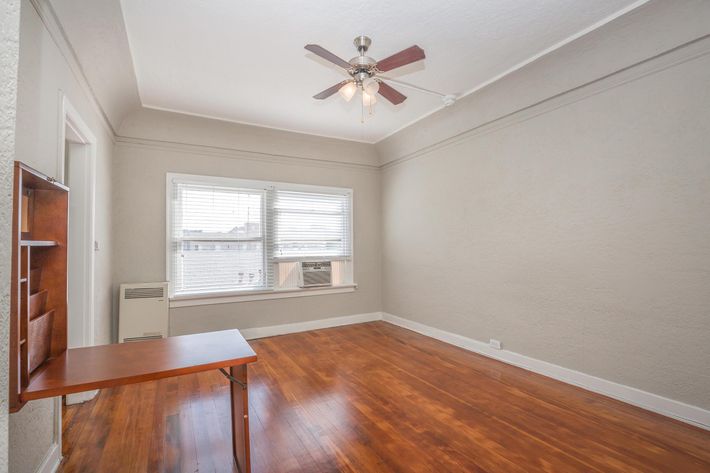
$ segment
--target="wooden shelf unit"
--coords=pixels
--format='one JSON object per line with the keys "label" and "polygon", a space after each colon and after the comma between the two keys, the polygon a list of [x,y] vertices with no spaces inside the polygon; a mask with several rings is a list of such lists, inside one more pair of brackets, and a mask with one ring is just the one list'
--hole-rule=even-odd
{"label": "wooden shelf unit", "polygon": [[22,394],[28,386],[31,379],[43,369],[52,358],[56,358],[66,351],[67,343],[67,226],[69,189],[51,178],[42,174],[19,162],[14,164],[12,247],[10,334],[10,380],[9,405],[11,413],[17,411],[23,406]]}

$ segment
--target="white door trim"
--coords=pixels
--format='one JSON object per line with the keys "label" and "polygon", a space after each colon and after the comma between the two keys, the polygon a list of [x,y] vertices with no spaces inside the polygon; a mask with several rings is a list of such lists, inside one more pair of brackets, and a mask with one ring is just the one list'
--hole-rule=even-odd
{"label": "white door trim", "polygon": [[[84,267],[81,274],[81,282],[83,298],[81,346],[92,346],[94,342],[94,322],[95,306],[94,301],[95,243],[95,177],[97,142],[93,133],[63,92],[59,90],[59,97],[57,179],[64,183],[65,178],[64,174],[65,170],[67,129],[69,129],[73,138],[78,139],[86,154],[84,158],[87,166],[85,174],[86,204],[84,210],[84,238],[85,244]],[[82,393],[67,395],[67,404],[75,404],[92,399],[98,391],[91,391]],[[57,442],[61,446],[61,414],[59,420]]]}
{"label": "white door trim", "polygon": [[87,177],[86,188],[87,204],[84,210],[85,214],[85,241],[89,243],[85,249],[85,265],[83,273],[83,287],[84,301],[82,342],[84,347],[94,345],[94,273],[95,209],[95,183],[96,139],[90,129],[62,91],[59,92],[60,111],[58,137],[57,179],[64,183],[66,128],[70,128],[86,147]]}

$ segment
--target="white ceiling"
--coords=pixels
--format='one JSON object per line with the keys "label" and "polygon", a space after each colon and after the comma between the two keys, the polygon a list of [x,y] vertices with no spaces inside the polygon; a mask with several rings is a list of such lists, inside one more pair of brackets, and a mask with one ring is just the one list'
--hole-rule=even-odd
{"label": "white ceiling", "polygon": [[[241,0],[211,0],[203,3],[192,0],[121,0],[123,16],[140,98],[143,106],[276,128],[374,143],[443,106],[440,98],[397,86],[410,99],[396,107],[380,98],[373,115],[360,124],[360,105],[354,100],[347,104],[337,94],[324,101],[316,101],[311,96],[345,78],[344,72],[303,49],[306,43],[316,43],[347,60],[357,54],[351,40],[360,33],[370,36],[374,42],[368,54],[378,60],[414,44],[421,46],[428,56],[424,61],[391,72],[387,75],[429,89],[461,96],[580,34],[603,24],[643,2],[639,0],[425,0],[353,1],[333,0],[285,1]],[[81,42],[81,30],[68,35],[75,45]]]}

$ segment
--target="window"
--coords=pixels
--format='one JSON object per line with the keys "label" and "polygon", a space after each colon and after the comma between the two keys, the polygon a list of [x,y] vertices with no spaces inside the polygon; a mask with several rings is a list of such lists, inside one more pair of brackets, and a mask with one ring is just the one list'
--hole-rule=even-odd
{"label": "window", "polygon": [[274,254],[277,259],[301,259],[325,257],[346,259],[350,257],[350,194],[330,194],[298,191],[278,190],[275,193],[274,215],[275,221]]}
{"label": "window", "polygon": [[332,261],[334,286],[352,284],[351,217],[352,191],[348,189],[310,186],[210,177],[168,174],[168,275],[172,297],[190,296],[225,295],[259,291],[293,290],[298,288],[299,262],[307,260]]}

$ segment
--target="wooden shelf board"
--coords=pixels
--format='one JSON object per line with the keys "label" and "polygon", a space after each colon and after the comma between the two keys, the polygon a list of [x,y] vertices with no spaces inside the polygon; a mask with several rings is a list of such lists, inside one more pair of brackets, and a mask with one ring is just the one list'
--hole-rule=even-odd
{"label": "wooden shelf board", "polygon": [[245,364],[256,361],[256,355],[237,329],[171,337],[164,339],[69,349],[57,357],[49,360],[32,375],[28,387],[21,393],[21,401],[26,401],[158,379]]}
{"label": "wooden shelf board", "polygon": [[38,247],[51,247],[58,246],[58,243],[56,241],[48,240],[21,240],[21,246]]}

